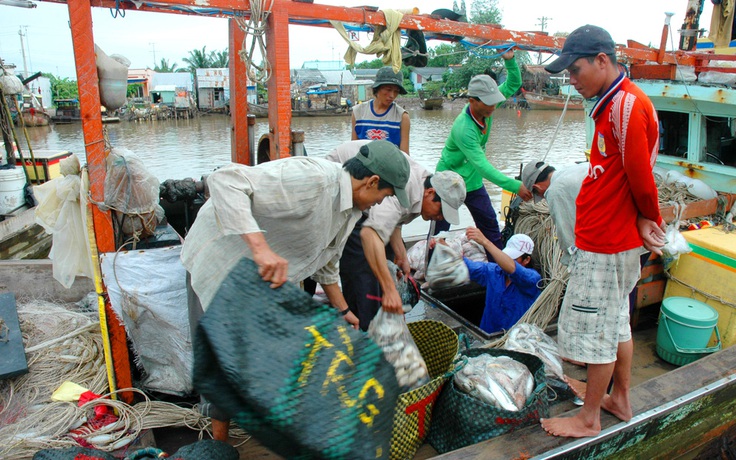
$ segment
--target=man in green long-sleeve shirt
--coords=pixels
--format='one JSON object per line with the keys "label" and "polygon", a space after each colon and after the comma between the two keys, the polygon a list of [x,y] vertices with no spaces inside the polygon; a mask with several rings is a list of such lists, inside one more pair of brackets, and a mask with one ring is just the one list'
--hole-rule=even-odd
{"label": "man in green long-sleeve shirt", "polygon": [[[517,194],[525,201],[532,199],[532,194],[520,181],[506,176],[497,170],[487,159],[485,149],[492,123],[492,114],[496,107],[519,90],[522,82],[520,69],[514,58],[513,50],[503,54],[507,71],[507,80],[498,87],[489,75],[476,75],[471,79],[468,89],[469,102],[455,120],[436,168],[437,171],[449,170],[454,171],[462,176],[467,187],[466,204],[477,226],[488,240],[499,248],[503,247],[498,221],[489,196],[483,186],[484,178],[504,189]],[[450,226],[446,221],[437,221],[436,231],[448,230]]]}

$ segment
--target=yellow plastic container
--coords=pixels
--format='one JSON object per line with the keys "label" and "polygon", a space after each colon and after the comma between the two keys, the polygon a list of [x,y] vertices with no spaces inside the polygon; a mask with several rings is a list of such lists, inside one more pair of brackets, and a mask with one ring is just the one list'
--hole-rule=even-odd
{"label": "yellow plastic container", "polygon": [[670,269],[671,278],[667,283],[664,298],[677,296],[693,298],[710,306],[718,312],[718,329],[720,330],[723,349],[736,343],[736,233],[725,233],[721,227],[712,227],[703,229],[683,232],[683,235],[690,245],[692,252],[681,256],[677,262]]}

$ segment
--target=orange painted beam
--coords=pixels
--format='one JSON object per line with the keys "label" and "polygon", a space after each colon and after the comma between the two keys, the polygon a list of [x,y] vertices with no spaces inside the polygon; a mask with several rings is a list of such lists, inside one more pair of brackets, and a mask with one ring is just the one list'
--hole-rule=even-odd
{"label": "orange painted beam", "polygon": [[280,2],[277,2],[267,20],[268,24],[266,35],[266,46],[267,58],[271,67],[271,76],[268,82],[268,115],[270,130],[273,137],[270,146],[270,159],[284,158],[290,156],[291,132],[291,103],[290,78],[288,13],[285,8],[278,8]]}
{"label": "orange painted beam", "polygon": [[228,23],[229,27],[229,65],[231,128],[231,158],[233,162],[249,165],[251,156],[248,139],[248,133],[247,76],[245,64],[238,53],[243,45],[245,35],[234,19],[229,19]]}
{"label": "orange painted beam", "polygon": [[[83,135],[85,143],[86,159],[90,182],[90,194],[93,201],[104,202],[104,184],[106,172],[106,155],[102,127],[99,90],[92,29],[91,5],[88,0],[68,0],[68,7],[76,67]],[[105,309],[114,368],[115,382],[109,382],[111,389],[127,388],[132,386],[132,382],[126,332],[117,319],[107,299]],[[115,252],[114,237],[111,218],[109,212],[102,212],[96,205],[92,205],[93,221],[98,252]],[[120,396],[127,402],[132,402],[132,393],[127,393]]]}

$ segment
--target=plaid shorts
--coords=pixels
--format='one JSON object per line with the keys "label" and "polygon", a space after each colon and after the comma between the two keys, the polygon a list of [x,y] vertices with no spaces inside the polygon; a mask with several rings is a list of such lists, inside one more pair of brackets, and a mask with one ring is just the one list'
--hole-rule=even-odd
{"label": "plaid shorts", "polygon": [[594,253],[578,249],[572,256],[570,277],[558,320],[558,341],[560,354],[568,359],[593,364],[604,364],[615,362],[619,343],[631,340],[628,297],[640,278],[640,256],[643,248],[636,248],[631,250],[614,254]]}

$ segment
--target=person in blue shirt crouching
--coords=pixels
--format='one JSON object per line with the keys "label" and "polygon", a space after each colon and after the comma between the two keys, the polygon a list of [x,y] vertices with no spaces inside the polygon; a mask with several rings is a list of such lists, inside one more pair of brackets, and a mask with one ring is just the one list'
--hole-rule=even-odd
{"label": "person in blue shirt crouching", "polygon": [[524,234],[516,234],[511,237],[502,251],[487,239],[479,229],[469,226],[466,231],[467,237],[483,246],[491,255],[496,262],[476,262],[464,257],[464,261],[468,268],[470,279],[486,288],[485,306],[480,325],[481,329],[488,333],[510,329],[525,313],[541,293],[540,285],[541,275],[531,267],[534,242],[530,237]]}

